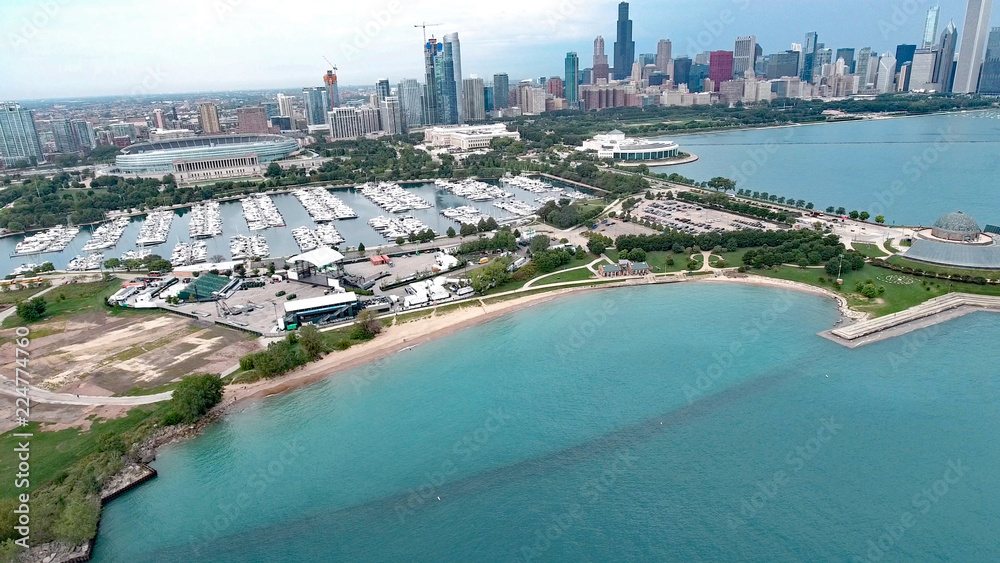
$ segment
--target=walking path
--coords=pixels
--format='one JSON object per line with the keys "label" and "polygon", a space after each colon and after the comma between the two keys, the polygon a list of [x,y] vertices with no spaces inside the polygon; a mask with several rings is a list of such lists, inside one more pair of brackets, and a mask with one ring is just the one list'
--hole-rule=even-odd
{"label": "walking path", "polygon": [[596,273],[596,265],[603,261],[603,257],[595,260],[588,264],[580,266],[557,271],[552,273],[537,277],[529,281],[523,286],[522,290],[531,288],[538,282],[552,276],[554,276],[568,272],[584,269],[588,269],[592,273]]}
{"label": "walking path", "polygon": [[[5,310],[0,313],[0,323],[1,323],[16,312],[17,307],[12,305],[12,306]],[[57,285],[54,280],[52,280],[53,284],[49,287],[31,296],[32,299],[43,295],[47,293],[56,289]]]}
{"label": "walking path", "polygon": [[[152,395],[119,397],[78,395],[66,393],[56,393],[32,386],[28,386],[28,394],[30,402],[35,403],[88,406],[93,405],[107,405],[134,406],[151,404],[168,400],[172,397],[172,391]],[[15,381],[4,378],[0,385],[0,394],[12,397],[23,397],[15,390]]]}

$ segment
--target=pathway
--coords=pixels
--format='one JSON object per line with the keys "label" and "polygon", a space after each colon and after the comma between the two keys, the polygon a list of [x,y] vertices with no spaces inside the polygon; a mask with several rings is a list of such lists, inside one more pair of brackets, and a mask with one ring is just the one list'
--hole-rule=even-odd
{"label": "pathway", "polygon": [[[78,395],[67,393],[58,393],[49,391],[29,385],[28,395],[31,402],[36,403],[89,406],[94,405],[105,405],[136,406],[156,403],[168,400],[172,397],[172,391],[152,395],[120,397]],[[4,378],[0,386],[0,394],[12,397],[21,397],[22,395],[16,391],[14,381]]]}
{"label": "pathway", "polygon": [[546,278],[575,270],[588,269],[591,273],[596,274],[596,265],[602,262],[605,258],[601,257],[588,264],[572,268],[561,270],[531,279],[521,289],[528,289],[533,287],[538,282]]}

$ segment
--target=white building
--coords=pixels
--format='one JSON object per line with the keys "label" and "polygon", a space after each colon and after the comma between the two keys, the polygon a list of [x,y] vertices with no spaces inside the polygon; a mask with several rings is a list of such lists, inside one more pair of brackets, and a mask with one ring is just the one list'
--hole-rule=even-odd
{"label": "white building", "polygon": [[895,91],[895,74],[896,60],[893,55],[887,54],[879,58],[878,73],[876,85],[876,90],[881,94],[891,93]]}
{"label": "white building", "polygon": [[327,120],[330,130],[332,139],[354,139],[382,131],[381,118],[381,111],[377,108],[365,106],[363,107],[339,107],[327,113]]}
{"label": "white building", "polygon": [[237,178],[258,177],[262,175],[265,169],[260,163],[257,154],[249,153],[243,156],[221,157],[214,157],[195,159],[177,159],[172,162],[173,173],[178,184],[183,184]]}
{"label": "white building", "polygon": [[188,129],[151,129],[149,133],[149,138],[150,142],[155,142],[194,137],[195,136],[195,132]]}
{"label": "white building", "polygon": [[389,96],[380,102],[380,109],[382,129],[387,135],[400,135],[406,133],[406,124],[401,103],[399,98],[395,96]]}
{"label": "white building", "polygon": [[597,153],[598,158],[604,159],[608,158],[625,162],[638,164],[644,161],[657,161],[677,157],[679,153],[679,144],[669,141],[656,141],[641,139],[628,139],[625,134],[616,129],[605,135],[598,135],[583,143],[582,150],[586,151],[591,150]]}
{"label": "white building", "polygon": [[508,131],[505,124],[496,124],[494,125],[482,125],[446,126],[429,128],[425,130],[425,142],[435,146],[445,146],[457,148],[463,150],[472,150],[488,148],[494,138],[510,138],[516,140],[520,140],[520,134],[515,131]]}

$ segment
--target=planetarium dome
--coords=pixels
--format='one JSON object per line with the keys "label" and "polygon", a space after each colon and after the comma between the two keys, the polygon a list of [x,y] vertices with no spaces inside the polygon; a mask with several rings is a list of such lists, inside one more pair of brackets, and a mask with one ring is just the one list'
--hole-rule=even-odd
{"label": "planetarium dome", "polygon": [[934,223],[932,230],[932,236],[940,239],[954,241],[964,241],[973,242],[978,240],[982,232],[978,224],[972,217],[961,212],[956,212],[944,215]]}

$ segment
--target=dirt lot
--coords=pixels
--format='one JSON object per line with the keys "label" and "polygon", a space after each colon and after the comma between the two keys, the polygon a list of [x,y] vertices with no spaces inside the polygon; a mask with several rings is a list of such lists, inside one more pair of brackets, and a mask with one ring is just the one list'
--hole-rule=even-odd
{"label": "dirt lot", "polygon": [[[33,338],[31,348],[31,368],[33,383],[37,386],[56,391],[95,395],[121,394],[137,387],[148,388],[170,383],[185,375],[198,372],[221,373],[238,362],[239,357],[257,348],[257,344],[244,333],[169,314],[153,314],[111,317],[102,311],[41,323],[33,327],[33,333],[48,335]],[[11,365],[14,359],[14,345],[8,342],[0,346],[0,363]]]}

